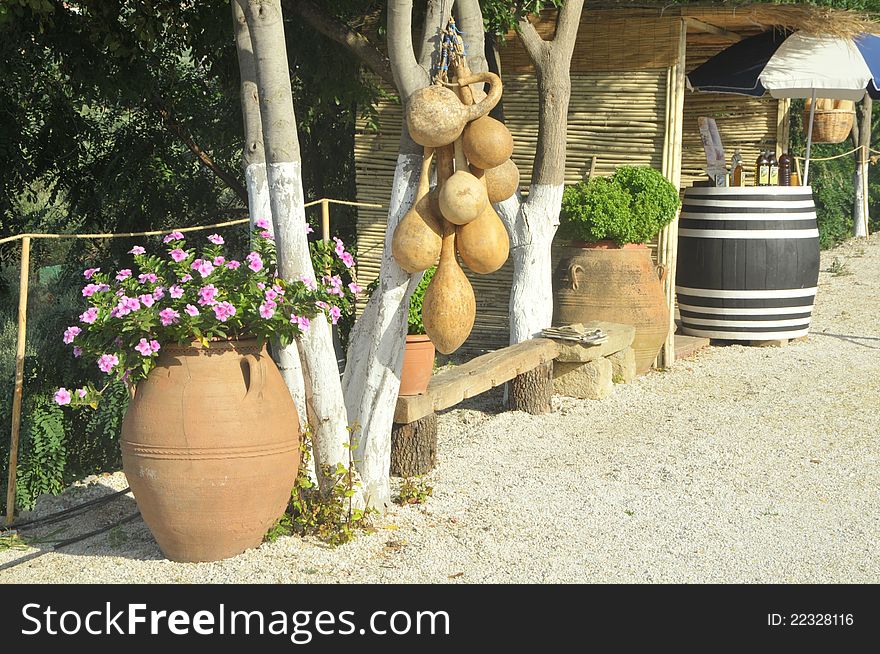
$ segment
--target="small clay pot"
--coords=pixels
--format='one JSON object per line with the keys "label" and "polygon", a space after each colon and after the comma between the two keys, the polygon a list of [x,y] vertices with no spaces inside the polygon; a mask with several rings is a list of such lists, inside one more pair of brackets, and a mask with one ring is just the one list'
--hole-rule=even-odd
{"label": "small clay pot", "polygon": [[407,335],[406,340],[401,377],[399,395],[405,396],[421,394],[425,392],[432,376],[435,357],[435,348],[428,335]]}

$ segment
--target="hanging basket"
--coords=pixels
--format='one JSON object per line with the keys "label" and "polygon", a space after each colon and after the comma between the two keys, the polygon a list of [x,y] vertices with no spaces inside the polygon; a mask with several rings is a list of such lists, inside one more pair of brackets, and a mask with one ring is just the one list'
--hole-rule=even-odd
{"label": "hanging basket", "polygon": [[[853,126],[855,113],[854,104],[850,101],[837,101],[825,99],[818,99],[815,113],[813,129],[813,143],[840,143],[846,140],[849,136]],[[803,116],[804,131],[808,129],[810,117],[810,100],[806,101]]]}

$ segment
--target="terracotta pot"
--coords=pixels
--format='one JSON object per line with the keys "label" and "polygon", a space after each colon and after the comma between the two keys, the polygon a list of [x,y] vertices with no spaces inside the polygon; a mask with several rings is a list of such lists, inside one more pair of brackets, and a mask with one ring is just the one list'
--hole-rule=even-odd
{"label": "terracotta pot", "polygon": [[169,345],[162,349],[155,369],[139,385],[123,421],[121,445],[124,470],[143,518],[165,555],[171,560],[192,562],[224,559],[259,545],[268,529],[286,508],[299,466],[299,418],[286,385],[265,349],[260,349],[255,340],[212,342],[207,348]]}
{"label": "terracotta pot", "polygon": [[417,395],[425,392],[432,375],[435,356],[435,348],[428,335],[407,335],[400,384],[399,395]]}
{"label": "terracotta pot", "polygon": [[633,325],[637,329],[633,345],[639,374],[649,371],[669,331],[669,316],[662,283],[666,274],[666,266],[653,264],[649,248],[643,245],[616,246],[611,242],[604,241],[596,244],[573,245],[567,248],[554,274],[554,326],[599,320]]}

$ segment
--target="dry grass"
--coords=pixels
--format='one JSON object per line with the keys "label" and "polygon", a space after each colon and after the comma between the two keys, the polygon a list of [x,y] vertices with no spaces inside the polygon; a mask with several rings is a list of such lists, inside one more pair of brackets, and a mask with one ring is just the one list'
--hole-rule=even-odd
{"label": "dry grass", "polygon": [[876,29],[876,25],[868,15],[861,13],[807,5],[782,5],[765,4],[746,7],[742,9],[757,24],[769,27],[781,27],[805,32],[814,35],[850,38]]}

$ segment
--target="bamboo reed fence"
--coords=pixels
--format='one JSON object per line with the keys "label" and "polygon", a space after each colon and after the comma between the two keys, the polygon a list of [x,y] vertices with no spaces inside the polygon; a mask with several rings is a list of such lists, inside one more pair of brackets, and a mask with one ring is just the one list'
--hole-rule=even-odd
{"label": "bamboo reed fence", "polygon": [[[23,396],[23,381],[27,327],[30,257],[32,241],[42,239],[109,239],[158,236],[174,231],[188,233],[234,226],[249,223],[250,218],[245,218],[199,226],[137,232],[82,234],[48,234],[30,233],[14,235],[0,239],[0,244],[21,240],[19,292],[16,347],[15,373],[10,440],[10,448],[6,505],[6,524],[12,524],[14,518],[16,477],[20,436],[21,416]],[[336,204],[371,209],[382,209],[382,204],[324,198],[305,203],[304,208],[321,204],[322,241],[330,241],[330,204]]]}

